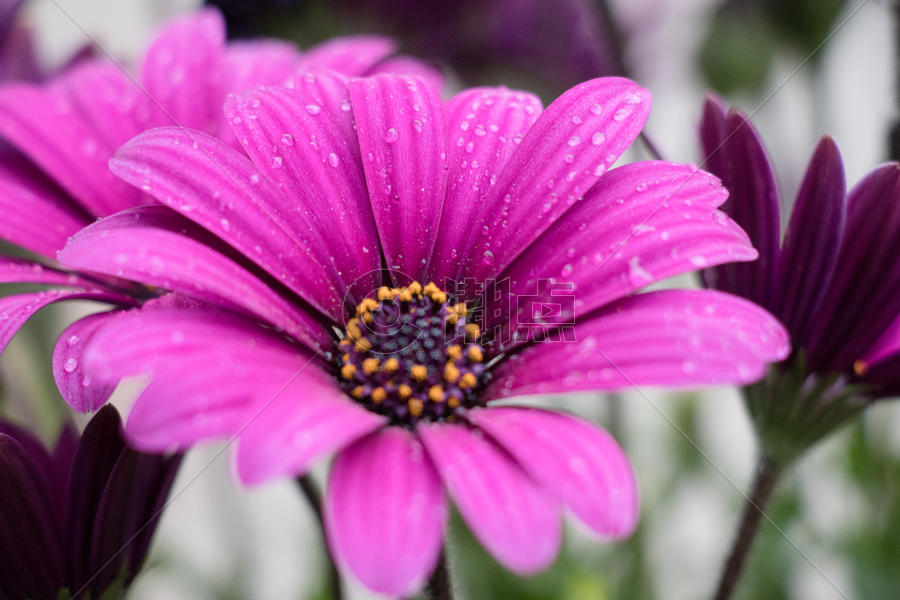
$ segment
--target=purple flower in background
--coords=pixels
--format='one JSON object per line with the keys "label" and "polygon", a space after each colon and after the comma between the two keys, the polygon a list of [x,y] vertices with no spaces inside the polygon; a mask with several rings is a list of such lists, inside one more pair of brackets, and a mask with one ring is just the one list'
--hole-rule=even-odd
{"label": "purple flower in background", "polygon": [[[87,373],[107,385],[140,372],[153,374],[127,420],[128,438],[143,449],[187,448],[206,438],[236,437],[234,463],[238,476],[248,485],[306,472],[316,458],[336,452],[324,514],[330,544],[339,563],[373,590],[394,595],[412,594],[421,584],[439,556],[447,512],[446,489],[479,540],[509,569],[528,574],[547,566],[559,548],[563,505],[605,538],[626,536],[636,523],[637,501],[633,476],[623,453],[608,435],[574,416],[520,407],[489,407],[495,399],[529,394],[620,388],[631,385],[690,385],[752,381],[789,351],[784,330],[768,313],[741,298],[698,289],[634,293],[658,280],[705,266],[757,257],[744,232],[716,209],[728,196],[717,179],[688,165],[643,161],[607,171],[641,131],[650,109],[650,93],[625,78],[595,79],[567,91],[545,110],[530,93],[498,88],[469,89],[443,103],[435,86],[424,79],[388,75],[349,79],[331,71],[299,75],[289,87],[259,88],[228,98],[225,113],[246,154],[203,132],[170,127],[146,132],[123,146],[111,162],[112,171],[162,204],[119,212],[78,232],[59,255],[64,266],[131,279],[179,294],[109,318],[92,335],[81,358]],[[486,293],[477,286],[493,281],[516,306],[476,316]],[[570,284],[570,302],[551,320],[543,307],[567,301],[554,294],[557,284]],[[531,335],[519,335],[519,325],[534,325]]]}
{"label": "purple flower in background", "polygon": [[[700,132],[709,170],[721,178],[731,194],[723,209],[746,230],[761,257],[754,263],[721,265],[703,272],[706,286],[739,295],[765,306],[782,321],[790,333],[795,357],[775,369],[786,374],[753,388],[750,409],[757,421],[765,420],[787,452],[800,451],[857,412],[874,398],[900,394],[900,175],[900,167],[894,162],[876,168],[847,193],[841,157],[833,140],[825,136],[815,149],[798,193],[783,242],[780,235],[779,197],[773,172],[759,137],[745,116],[735,111],[728,112],[716,99],[707,100]],[[791,411],[784,407],[796,404],[804,409]]]}
{"label": "purple flower in background", "polygon": [[23,4],[23,0],[0,0],[0,82],[19,80],[38,80],[41,76],[41,71],[36,61],[32,38],[29,29],[16,22],[18,14]]}
{"label": "purple flower in background", "polygon": [[[103,408],[94,416],[80,437],[70,425],[64,428],[53,450],[49,451],[32,434],[0,420],[0,557],[0,598],[53,599],[77,594],[81,597],[101,598],[109,588],[117,590],[111,597],[120,597],[139,571],[150,544],[180,461],[180,456],[161,456],[144,454],[128,448],[121,434],[121,419],[112,405]],[[59,595],[64,588],[69,594]]]}
{"label": "purple flower in background", "polygon": [[[220,134],[237,146],[221,111],[226,92],[286,81],[301,68],[332,68],[352,76],[400,68],[434,79],[439,76],[422,65],[401,57],[391,58],[395,47],[390,40],[369,36],[338,38],[300,53],[292,44],[273,40],[225,43],[224,25],[217,11],[207,10],[173,23],[160,32],[145,54],[136,84],[119,66],[108,60],[85,61],[43,85],[16,83],[0,87],[0,136],[16,148],[0,154],[0,238],[39,255],[38,261],[0,256],[0,283],[30,283],[60,288],[17,295],[0,300],[0,352],[18,330],[38,309],[60,300],[87,299],[107,303],[117,308],[135,307],[154,295],[150,289],[120,279],[57,269],[56,254],[68,237],[97,218],[151,201],[143,191],[127,185],[110,173],[107,164],[118,146],[147,128],[174,124]],[[80,369],[77,356],[90,333],[112,313],[105,312],[77,321],[62,335],[53,356],[54,376],[65,399],[80,410],[94,410],[105,402],[112,387],[94,384]]]}

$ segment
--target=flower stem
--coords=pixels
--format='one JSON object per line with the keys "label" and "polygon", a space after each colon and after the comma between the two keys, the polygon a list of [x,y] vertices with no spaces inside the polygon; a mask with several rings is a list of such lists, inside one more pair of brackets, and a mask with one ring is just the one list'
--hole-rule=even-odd
{"label": "flower stem", "polygon": [[297,478],[298,485],[314,513],[319,524],[325,549],[328,573],[328,587],[329,595],[332,600],[342,600],[343,596],[341,579],[327,546],[322,508],[322,497],[317,485],[308,473]]}
{"label": "flower stem", "polygon": [[763,510],[768,501],[781,473],[781,467],[774,461],[763,456],[759,461],[750,494],[747,498],[737,533],[721,574],[714,598],[716,600],[727,600],[731,595],[738,581],[759,527],[763,514]]}
{"label": "flower stem", "polygon": [[431,600],[453,600],[453,590],[446,558],[446,553],[442,552],[435,568],[428,582],[426,589],[426,595]]}

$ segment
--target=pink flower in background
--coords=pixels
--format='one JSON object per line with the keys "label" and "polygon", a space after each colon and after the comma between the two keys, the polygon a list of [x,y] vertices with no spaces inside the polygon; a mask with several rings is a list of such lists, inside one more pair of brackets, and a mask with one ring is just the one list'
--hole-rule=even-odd
{"label": "pink flower in background", "polygon": [[[18,330],[39,308],[66,299],[87,299],[107,303],[116,308],[135,307],[154,295],[152,291],[124,280],[58,269],[55,258],[68,237],[94,220],[120,210],[153,202],[143,191],[125,184],[110,172],[107,163],[121,143],[150,128],[165,125],[190,127],[218,134],[237,147],[221,109],[227,92],[267,84],[284,83],[300,70],[313,67],[334,69],[354,76],[399,68],[436,80],[440,76],[422,64],[403,57],[393,57],[393,41],[373,36],[337,38],[301,53],[295,46],[275,39],[225,43],[224,25],[218,11],[206,10],[166,26],[149,46],[135,81],[110,59],[82,61],[46,84],[14,83],[0,87],[0,136],[16,149],[0,151],[0,238],[39,255],[37,261],[0,256],[0,283],[38,284],[60,288],[17,295],[0,300],[0,352]],[[112,388],[93,384],[77,364],[83,341],[110,313],[100,313],[74,323],[63,335],[54,353],[54,375],[64,398],[81,410],[94,410],[104,403]]]}
{"label": "pink flower in background", "polygon": [[[130,279],[177,294],[105,319],[90,335],[79,363],[92,378],[110,386],[124,377],[149,372],[153,377],[134,405],[125,430],[131,441],[144,450],[186,448],[208,438],[235,438],[235,472],[248,485],[303,473],[320,457],[337,452],[327,492],[325,516],[330,545],[339,563],[373,590],[398,596],[415,592],[437,561],[447,517],[446,490],[480,541],[508,568],[530,574],[549,565],[559,549],[563,506],[603,537],[624,537],[634,528],[637,512],[637,489],[627,460],[610,436],[576,417],[530,408],[491,405],[506,396],[641,386],[750,382],[789,351],[783,328],[765,310],[728,294],[699,290],[671,290],[634,294],[655,281],[702,267],[757,257],[743,231],[716,209],[728,196],[717,179],[688,165],[643,161],[607,171],[638,135],[650,110],[650,93],[624,78],[593,79],[568,91],[545,110],[532,94],[500,88],[469,89],[443,103],[434,84],[421,78],[384,75],[352,79],[330,72],[309,72],[286,87],[261,88],[228,98],[226,116],[244,153],[203,132],[170,127],[147,131],[122,147],[111,162],[113,172],[161,203],[117,213],[78,232],[59,255],[66,267]],[[486,294],[477,285],[498,281],[506,298],[531,300],[513,310],[476,316]],[[551,319],[529,311],[558,300],[551,287],[570,282],[572,302]]]}

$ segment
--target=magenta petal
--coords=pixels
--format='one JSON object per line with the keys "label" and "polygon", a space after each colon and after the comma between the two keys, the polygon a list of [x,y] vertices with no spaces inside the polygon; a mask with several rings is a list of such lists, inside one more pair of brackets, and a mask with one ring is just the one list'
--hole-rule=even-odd
{"label": "magenta petal", "polygon": [[67,238],[89,222],[86,215],[60,190],[54,186],[41,174],[23,160],[14,159],[11,152],[4,154],[0,169],[0,238],[32,251],[55,259],[56,253],[65,243]]}
{"label": "magenta petal", "polygon": [[484,229],[472,232],[475,239],[466,275],[480,279],[493,274],[507,265],[558,218],[582,197],[638,136],[649,114],[651,102],[649,92],[629,80],[620,78],[600,78],[583,83],[567,91],[549,106],[530,129],[505,167],[491,193],[471,220]]}
{"label": "magenta petal", "polygon": [[87,316],[70,325],[58,338],[52,357],[52,369],[56,384],[64,400],[74,409],[79,412],[92,412],[104,405],[115,388],[115,383],[94,380],[85,370],[82,355],[86,345],[95,331],[118,313],[114,312],[102,312]]}
{"label": "magenta petal", "polygon": [[[309,255],[308,248],[325,244],[296,236],[305,230],[294,227],[286,196],[258,171],[244,154],[201,132],[166,126],[146,132],[124,145],[110,162],[110,167],[115,174],[206,229],[230,245],[311,304],[336,321],[342,317],[341,297],[329,288],[326,270]],[[325,260],[320,249],[315,253]]]}
{"label": "magenta petal", "polygon": [[198,309],[170,308],[156,308],[149,303],[140,310],[121,313],[107,320],[99,330],[94,333],[83,353],[83,360],[86,371],[96,379],[115,382],[126,376],[155,372],[160,365],[171,364],[200,368],[205,358],[218,355],[237,358],[286,369],[295,368],[298,354],[305,360],[310,357],[307,353],[255,322],[235,314],[209,307]]}
{"label": "magenta petal", "polygon": [[98,284],[76,274],[64,272],[38,263],[23,259],[0,256],[0,283],[32,283],[44,285],[88,287],[96,286]]}
{"label": "magenta petal", "polygon": [[[447,508],[439,477],[417,439],[405,429],[388,427],[359,441],[341,452],[332,468],[326,498],[325,515],[329,544],[339,563],[371,590],[396,597],[406,597],[418,591],[436,563],[439,555],[447,516]],[[377,499],[378,515],[372,518],[373,499]]]}
{"label": "magenta petal", "polygon": [[441,91],[444,87],[444,78],[442,73],[439,68],[430,65],[417,58],[403,55],[397,55],[382,61],[366,72],[366,75],[371,76],[382,74],[394,74],[412,76],[423,80],[436,89]]}
{"label": "magenta petal", "polygon": [[770,298],[772,308],[791,333],[796,346],[805,346],[809,333],[817,318],[817,311],[834,270],[841,244],[847,207],[843,164],[837,146],[830,137],[823,137],[811,159],[796,199],[778,262],[777,298]]}
{"label": "magenta petal", "polygon": [[308,49],[303,56],[301,69],[308,71],[313,70],[330,69],[348,76],[365,75],[378,63],[388,56],[394,51],[395,45],[394,41],[388,38],[371,35],[358,35],[333,38]]}
{"label": "magenta petal", "polygon": [[443,106],[437,90],[424,81],[409,77],[381,75],[375,77],[352,80],[350,86],[350,96],[358,133],[369,196],[388,268],[412,279],[422,278],[431,256],[439,225],[447,175],[446,125],[444,121]]}
{"label": "magenta petal", "polygon": [[164,107],[166,116],[177,125],[217,133],[221,122],[220,110],[223,93],[220,80],[225,40],[225,26],[221,14],[214,10],[206,9],[174,22],[163,29],[148,49],[141,67],[141,80],[148,94]]}
{"label": "magenta petal", "polygon": [[264,282],[219,252],[190,236],[181,234],[190,223],[164,207],[150,206],[119,213],[89,226],[79,232],[59,254],[60,262],[70,267],[115,275],[192,296],[208,302],[254,314],[287,331],[314,349],[329,344],[329,336],[313,316],[282,297]]}
{"label": "magenta petal", "polygon": [[638,492],[633,472],[626,456],[614,439],[602,429],[576,417],[550,411],[513,407],[494,407],[471,411],[467,418],[494,438],[516,459],[523,469],[539,482],[547,491],[553,494],[580,519],[600,535],[612,538],[627,537],[634,530],[638,515]]}
{"label": "magenta petal", "polygon": [[235,461],[239,476],[245,484],[252,485],[283,476],[300,476],[309,469],[313,461],[337,450],[385,424],[385,418],[367,410],[350,400],[339,388],[334,379],[313,363],[300,371],[271,397],[240,434]]}
{"label": "magenta petal", "polygon": [[393,597],[408,597],[419,590],[438,560],[447,516],[447,508],[440,480],[418,439],[408,431],[397,427],[387,427],[353,444],[339,454],[331,470],[324,509],[329,546],[341,566],[351,572],[370,590]]}
{"label": "magenta petal", "polygon": [[736,111],[726,115],[725,109],[717,99],[709,98],[705,106],[700,131],[703,150],[706,156],[703,166],[722,180],[723,184],[730,192],[730,198],[722,209],[745,230],[760,256],[757,262],[726,264],[704,272],[703,276],[708,287],[736,294],[769,307],[775,293],[773,288],[779,253],[780,235],[778,194],[774,175],[762,142],[746,117]]}
{"label": "magenta petal", "polygon": [[438,285],[446,285],[445,278],[459,278],[461,259],[474,231],[478,229],[472,218],[497,182],[500,174],[524,135],[541,113],[542,105],[539,98],[529,93],[499,88],[475,88],[461,92],[446,104],[449,156],[449,168],[445,201],[430,271]]}
{"label": "magenta petal", "polygon": [[[574,296],[574,315],[561,315],[560,323],[579,318],[611,301],[624,297],[657,281],[706,266],[738,260],[751,260],[757,257],[745,234],[733,221],[716,209],[728,195],[716,178],[691,166],[655,161],[646,161],[624,165],[609,172],[571,209],[515,260],[508,272],[511,293],[549,303],[560,302],[553,294]],[[532,303],[520,303],[517,323],[531,323]],[[558,284],[574,284],[574,290],[555,291],[540,282],[551,278]]]}
{"label": "magenta petal", "polygon": [[14,84],[0,89],[0,135],[26,155],[74,198],[90,214],[101,216],[135,205],[140,197],[139,192],[118,180],[108,171],[106,163],[113,150],[101,136],[102,129],[76,111],[63,89],[45,89],[32,85]]}
{"label": "magenta petal", "polygon": [[436,423],[419,426],[417,430],[444,483],[460,512],[477,538],[504,566],[519,574],[531,574],[546,568],[556,556],[561,542],[561,522],[559,505],[540,488],[495,444],[478,431],[462,425]]}
{"label": "magenta petal", "polygon": [[354,129],[346,78],[333,73],[308,73],[295,81],[294,88],[271,88],[253,91],[227,99],[225,109],[234,131],[250,158],[289,198],[295,210],[287,211],[284,217],[290,230],[306,236],[304,240],[319,263],[329,268],[335,290],[324,290],[342,300],[352,284],[358,285],[364,295],[375,285],[375,275],[380,269],[377,235],[367,196],[359,148]]}
{"label": "magenta petal", "polygon": [[40,292],[0,298],[0,354],[4,350],[16,333],[26,322],[33,315],[42,308],[58,301],[79,299],[92,300],[114,304],[129,305],[132,299],[100,290],[86,290],[82,289],[66,290],[53,289]]}
{"label": "magenta petal", "polygon": [[578,323],[573,331],[577,341],[569,343],[535,343],[496,368],[493,383],[486,393],[491,398],[519,395],[600,389],[614,389],[646,385],[687,386],[727,383],[750,383],[762,377],[766,364],[784,359],[790,351],[788,334],[773,316],[760,307],[741,298],[720,292],[693,290],[663,290],[629,297]]}

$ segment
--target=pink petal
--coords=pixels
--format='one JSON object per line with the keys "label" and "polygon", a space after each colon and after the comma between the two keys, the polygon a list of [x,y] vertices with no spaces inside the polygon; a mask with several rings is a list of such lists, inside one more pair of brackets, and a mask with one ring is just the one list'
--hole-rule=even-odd
{"label": "pink petal", "polygon": [[370,35],[358,35],[333,38],[310,48],[304,53],[301,69],[305,71],[314,70],[329,69],[349,76],[366,75],[374,66],[393,52],[395,47],[395,42],[388,38]]}
{"label": "pink petal", "polygon": [[71,325],[59,336],[53,352],[52,365],[54,379],[62,397],[72,408],[79,412],[92,412],[104,405],[115,388],[115,383],[96,381],[84,370],[84,362],[80,359],[87,343],[98,328],[119,313],[115,312],[101,312],[84,317]]}
{"label": "pink petal", "polygon": [[306,230],[295,228],[286,196],[258,171],[245,155],[228,147],[218,140],[200,132],[167,126],[146,132],[123,146],[110,162],[110,168],[117,175],[217,236],[335,321],[343,317],[340,295],[331,290],[325,269],[311,257],[307,249],[314,245],[325,245],[317,239],[313,242],[296,234]]}
{"label": "pink petal", "polygon": [[864,364],[869,365],[885,360],[896,354],[900,354],[900,313],[898,316],[887,328],[882,335],[872,347],[867,351],[862,359]]}
{"label": "pink petal", "polygon": [[[562,302],[553,295],[574,296],[574,314],[562,315],[557,322],[570,322],[608,303],[663,279],[704,267],[737,260],[753,260],[757,255],[743,230],[716,208],[728,195],[715,177],[687,165],[649,161],[629,164],[612,170],[575,206],[563,216],[515,260],[508,272],[511,293],[546,303]],[[519,312],[513,323],[533,323],[531,301],[519,302]],[[553,289],[541,281],[552,279],[557,284],[573,284],[572,290]]]}
{"label": "pink petal", "polygon": [[5,349],[15,334],[34,313],[48,305],[59,301],[80,299],[91,300],[113,304],[127,305],[131,303],[132,299],[100,290],[87,290],[83,289],[65,290],[53,289],[36,293],[24,294],[0,298],[0,354]]}
{"label": "pink petal", "polygon": [[446,285],[445,278],[456,279],[460,277],[461,258],[475,226],[472,218],[491,192],[506,164],[524,135],[541,113],[542,105],[539,98],[529,93],[497,88],[474,88],[460,93],[446,105],[448,135],[449,165],[446,196],[431,268],[438,285]]}
{"label": "pink petal", "polygon": [[453,500],[476,537],[504,566],[520,574],[531,574],[546,568],[556,556],[561,543],[561,523],[559,505],[541,489],[498,447],[477,431],[460,425],[434,423],[418,427],[417,431]]}
{"label": "pink petal", "polygon": [[363,295],[371,291],[380,268],[377,236],[366,192],[365,181],[351,113],[346,79],[333,73],[309,73],[297,79],[293,89],[279,88],[252,91],[227,100],[225,110],[231,120],[234,131],[250,158],[284,191],[296,208],[285,215],[291,231],[302,232],[309,238],[310,253],[330,269],[332,282],[338,293],[328,291],[342,299],[354,283],[360,288]]}
{"label": "pink petal", "polygon": [[375,77],[352,80],[350,86],[350,96],[357,128],[368,190],[387,266],[408,278],[422,278],[431,256],[442,208],[447,173],[446,127],[439,92],[425,81],[409,77],[381,75]]}
{"label": "pink petal", "polygon": [[[46,89],[26,84],[12,84],[0,89],[0,135],[15,146],[75,199],[90,214],[101,216],[135,205],[140,197],[139,193],[114,177],[108,170],[106,164],[113,150],[100,135],[101,128],[76,111],[72,101],[62,88]],[[78,77],[78,72],[70,76]]]}
{"label": "pink petal", "polygon": [[521,467],[598,534],[613,538],[627,537],[634,530],[638,516],[638,494],[633,472],[625,454],[609,434],[588,422],[569,415],[542,410],[512,407],[494,407],[470,411],[467,418],[490,435],[516,458]]}
{"label": "pink petal", "polygon": [[310,364],[273,397],[271,403],[266,405],[240,435],[236,457],[237,472],[244,483],[250,485],[261,483],[280,476],[298,476],[306,472],[315,460],[339,449],[385,424],[385,419],[353,402],[338,387],[335,380],[316,365]]}
{"label": "pink petal", "polygon": [[331,470],[325,504],[325,516],[329,545],[342,567],[350,571],[370,590],[394,597],[407,597],[418,591],[435,565],[439,556],[447,514],[447,506],[438,476],[418,440],[407,430],[389,426],[363,439],[343,451],[337,458]]}
{"label": "pink petal", "polygon": [[257,323],[235,314],[209,307],[192,309],[184,308],[155,307],[152,303],[147,303],[142,310],[121,313],[109,319],[91,337],[82,358],[86,370],[94,379],[116,382],[123,377],[155,372],[161,364],[185,365],[200,368],[207,357],[219,355],[249,360],[288,370],[294,368],[297,363],[297,355],[306,360],[310,355]]}
{"label": "pink petal", "polygon": [[489,196],[472,218],[474,224],[469,240],[472,250],[461,255],[471,257],[465,268],[466,275],[481,280],[506,266],[570,207],[575,204],[628,147],[641,131],[650,110],[650,93],[627,79],[610,77],[591,80],[570,89],[549,106],[530,129],[498,178]]}
{"label": "pink petal", "polygon": [[749,383],[761,378],[767,363],[782,360],[790,352],[789,337],[781,324],[765,310],[743,299],[720,292],[693,290],[665,290],[633,296],[620,301],[575,325],[574,335],[577,341],[567,343],[537,342],[496,368],[494,382],[486,393],[489,398],[530,394],[602,389],[615,389],[633,386],[654,385],[695,387],[703,384]]}
{"label": "pink petal", "polygon": [[15,159],[11,153],[5,153],[0,168],[0,238],[32,251],[55,259],[56,253],[65,243],[67,238],[89,222],[87,216],[60,190],[54,186],[40,173],[24,161]]}
{"label": "pink petal", "polygon": [[164,107],[166,116],[180,126],[216,133],[221,121],[222,82],[221,78],[225,37],[225,26],[221,15],[217,10],[206,9],[174,22],[161,31],[148,49],[141,67],[141,80],[148,94]]}
{"label": "pink petal", "polygon": [[313,349],[328,344],[329,336],[312,315],[286,300],[265,283],[240,266],[211,247],[197,241],[198,232],[188,232],[190,223],[164,207],[150,206],[123,212],[93,224],[80,231],[59,254],[60,261],[66,266],[109,274],[178,292],[226,307],[249,312],[288,332]]}
{"label": "pink petal", "polygon": [[96,283],[73,273],[68,273],[31,261],[17,258],[0,256],[0,283],[34,283],[44,285],[90,287],[96,286]]}
{"label": "pink petal", "polygon": [[261,40],[230,42],[225,50],[223,75],[225,79],[222,88],[225,92],[238,92],[260,86],[285,84],[296,71],[302,59],[300,53],[294,44],[276,39],[259,39]]}
{"label": "pink petal", "polygon": [[433,66],[417,58],[404,55],[397,55],[382,61],[370,69],[365,75],[370,76],[381,74],[393,74],[413,76],[423,80],[433,87],[438,90],[444,89],[444,77],[441,71],[437,66]]}

